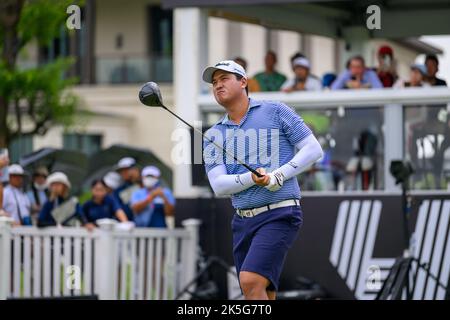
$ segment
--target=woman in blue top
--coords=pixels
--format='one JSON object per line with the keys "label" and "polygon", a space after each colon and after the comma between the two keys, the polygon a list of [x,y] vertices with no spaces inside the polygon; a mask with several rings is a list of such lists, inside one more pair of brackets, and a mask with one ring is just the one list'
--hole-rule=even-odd
{"label": "woman in blue top", "polygon": [[107,186],[103,180],[95,180],[91,185],[92,199],[83,204],[82,211],[84,216],[87,222],[86,226],[90,229],[94,227],[96,220],[106,218],[113,219],[115,218],[121,222],[128,221],[127,217],[125,213],[120,207],[120,205],[116,202],[112,196],[107,194]]}
{"label": "woman in blue top", "polygon": [[61,172],[56,172],[47,177],[47,181],[50,191],[50,196],[48,201],[43,206],[39,213],[38,220],[38,226],[40,227],[61,225],[64,226],[74,226],[77,220],[83,224],[87,223],[86,222],[81,213],[81,208],[76,197],[69,197],[69,191],[71,187],[70,182],[65,174]]}

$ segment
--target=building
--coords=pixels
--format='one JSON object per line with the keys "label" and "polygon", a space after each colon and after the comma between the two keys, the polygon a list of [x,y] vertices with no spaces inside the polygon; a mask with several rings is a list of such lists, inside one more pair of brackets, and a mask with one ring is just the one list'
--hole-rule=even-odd
{"label": "building", "polygon": [[[76,125],[68,130],[55,126],[44,136],[26,137],[12,144],[13,156],[47,146],[79,149],[87,153],[119,143],[148,148],[173,168],[171,153],[174,145],[173,131],[177,125],[175,119],[160,110],[145,108],[138,102],[137,95],[140,84],[150,80],[160,83],[166,106],[179,108],[174,98],[174,52],[177,48],[174,35],[174,15],[172,9],[163,10],[160,1],[144,0],[132,0],[132,4],[125,7],[122,1],[89,0],[82,12],[82,27],[71,38],[65,33],[48,48],[38,50],[36,46],[28,47],[30,59],[22,62],[24,66],[71,54],[78,57],[76,65],[72,71],[81,81],[73,90],[81,99],[84,107],[92,113],[89,117],[80,118]],[[263,63],[265,52],[270,49],[278,53],[278,69],[289,77],[292,73],[289,58],[293,53],[300,51],[311,59],[312,73],[320,77],[327,72],[339,73],[343,68],[347,57],[356,52],[362,53],[370,67],[376,65],[376,51],[381,44],[391,45],[396,55],[400,77],[407,77],[410,65],[420,53],[442,53],[439,49],[413,38],[409,38],[396,41],[379,39],[365,41],[363,46],[359,45],[349,46],[349,42],[339,38],[304,32],[292,31],[293,28],[275,28],[258,25],[253,20],[227,14],[219,10],[205,10],[208,34],[206,52],[207,58],[202,64],[240,56],[248,60],[248,73],[252,75],[264,68]],[[192,122],[201,119],[188,111],[186,115]],[[208,86],[201,84],[203,94],[208,92]]]}
{"label": "building", "polygon": [[[301,51],[311,58],[313,74],[342,71],[348,57],[356,53],[362,54],[370,66],[375,64],[375,52],[381,44],[390,44],[396,53],[400,77],[406,78],[411,64],[420,53],[440,53],[439,49],[417,40],[423,34],[450,34],[448,22],[449,9],[438,0],[427,6],[398,0],[384,1],[383,29],[368,32],[364,25],[364,19],[354,14],[365,14],[362,2],[344,1],[323,5],[295,1],[245,0],[216,1],[210,0],[162,0],[162,6],[175,11],[163,11],[160,1],[130,0],[125,7],[122,1],[88,0],[83,13],[83,27],[73,40],[60,39],[44,52],[31,48],[36,62],[72,52],[80,57],[73,72],[80,77],[80,84],[74,88],[92,115],[67,132],[55,127],[42,137],[35,137],[23,143],[29,151],[45,146],[81,149],[89,153],[116,143],[129,144],[150,149],[174,169],[175,191],[178,201],[177,219],[194,215],[201,218],[206,226],[202,246],[206,252],[231,259],[229,249],[222,239],[228,239],[229,235],[223,226],[228,225],[233,211],[227,199],[202,199],[211,196],[207,188],[195,185],[190,165],[175,165],[172,158],[173,147],[179,137],[172,135],[175,129],[185,129],[184,125],[161,110],[144,108],[137,100],[137,91],[143,82],[151,80],[160,82],[165,103],[188,121],[202,120],[208,125],[217,118],[221,111],[200,79],[201,69],[211,62],[240,55],[249,60],[249,75],[263,68],[263,57],[266,49],[274,49],[279,55],[279,71],[290,74],[289,58],[292,53]],[[310,118],[315,117],[318,126],[324,121],[336,121],[339,130],[350,133],[341,137],[342,143],[334,139],[335,132],[322,132],[330,145],[338,143],[346,159],[351,158],[353,134],[366,125],[360,118],[348,116],[355,110],[361,109],[368,112],[363,119],[376,119],[375,126],[379,140],[377,180],[369,193],[347,192],[305,193],[305,212],[312,212],[303,235],[304,241],[318,246],[295,245],[295,256],[288,257],[285,276],[291,282],[300,272],[316,280],[324,281],[333,295],[348,298],[371,298],[375,292],[365,292],[366,266],[379,262],[384,279],[393,263],[393,258],[402,254],[403,244],[401,193],[389,171],[391,160],[407,158],[412,151],[404,147],[412,125],[425,119],[411,115],[407,112],[427,109],[423,105],[434,103],[445,109],[450,101],[450,91],[446,88],[354,92],[273,94],[257,93],[257,97],[284,100]],[[450,242],[449,229],[438,221],[449,221],[450,203],[444,190],[425,193],[416,190],[415,197],[422,206],[413,209],[411,223],[420,222],[415,225],[420,245],[416,257],[438,271],[440,280],[448,284]],[[433,176],[433,145],[448,138],[445,121],[425,127],[416,150],[425,166],[417,178],[428,181],[427,175]],[[415,293],[419,297],[436,297],[436,283],[417,271],[419,282]],[[436,183],[419,189],[445,189],[446,185]],[[315,258],[304,263],[302,257]],[[337,261],[340,251],[345,258]],[[439,110],[440,119],[446,115]]]}

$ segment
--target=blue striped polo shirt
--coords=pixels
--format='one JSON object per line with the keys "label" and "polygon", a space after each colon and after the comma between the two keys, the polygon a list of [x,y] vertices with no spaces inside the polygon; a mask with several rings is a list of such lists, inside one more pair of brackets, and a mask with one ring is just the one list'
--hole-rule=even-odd
{"label": "blue striped polo shirt", "polygon": [[[249,108],[239,125],[232,122],[226,115],[206,132],[206,136],[245,163],[254,169],[265,168],[267,172],[273,171],[291,160],[295,153],[295,145],[312,133],[301,117],[291,108],[281,102],[269,101],[260,101],[249,98]],[[300,199],[300,189],[296,177],[285,181],[283,187],[276,192],[272,192],[263,187],[255,185],[238,193],[232,195],[232,204],[234,208],[239,209],[253,208],[289,199]],[[227,174],[241,174],[249,172],[244,166],[238,163],[231,157],[224,153],[204,138],[203,147],[203,154],[206,172],[221,164],[225,164]]]}

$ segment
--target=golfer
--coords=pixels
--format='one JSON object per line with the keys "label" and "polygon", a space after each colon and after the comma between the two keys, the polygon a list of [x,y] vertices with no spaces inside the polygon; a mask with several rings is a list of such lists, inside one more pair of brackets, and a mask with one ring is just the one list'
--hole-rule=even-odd
{"label": "golfer", "polygon": [[202,80],[212,84],[216,101],[225,108],[226,115],[206,132],[207,137],[260,173],[263,177],[258,177],[205,139],[203,153],[206,170],[211,187],[217,195],[231,195],[233,207],[237,210],[232,220],[233,244],[233,254],[241,289],[246,299],[275,299],[281,272],[287,252],[296,238],[303,221],[303,216],[300,204],[300,190],[296,176],[322,157],[323,152],[319,143],[301,117],[289,107],[281,102],[258,101],[247,97],[247,76],[245,70],[235,62],[226,60],[204,70]]}

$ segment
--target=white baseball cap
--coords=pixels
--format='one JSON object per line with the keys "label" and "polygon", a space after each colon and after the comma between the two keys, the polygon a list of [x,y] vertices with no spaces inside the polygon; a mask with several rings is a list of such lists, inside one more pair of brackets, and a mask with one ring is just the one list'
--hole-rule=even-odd
{"label": "white baseball cap", "polygon": [[142,171],[141,173],[142,177],[148,176],[150,175],[159,178],[161,174],[160,170],[157,167],[153,166],[146,166]]}
{"label": "white baseball cap", "polygon": [[293,67],[299,66],[304,67],[309,69],[310,68],[310,64],[309,60],[303,57],[298,57],[300,58],[296,58],[293,62]]}
{"label": "white baseball cap", "polygon": [[11,175],[25,175],[25,172],[21,165],[15,164],[13,164],[8,167],[8,174]]}
{"label": "white baseball cap", "polygon": [[63,184],[69,188],[71,188],[71,184],[67,176],[67,175],[62,172],[54,172],[48,176],[46,181],[48,186],[49,186],[53,183],[58,182]]}
{"label": "white baseball cap", "polygon": [[107,173],[103,178],[104,183],[110,188],[113,189],[117,189],[120,185],[121,181],[121,177],[120,176],[117,172],[111,171]]}
{"label": "white baseball cap", "polygon": [[414,70],[414,69],[419,71],[422,75],[427,75],[427,70],[425,65],[421,64],[412,64],[411,66],[410,64],[410,69],[413,70]]}
{"label": "white baseball cap", "polygon": [[130,168],[136,165],[136,160],[130,157],[125,157],[121,159],[120,159],[118,163],[117,164],[117,169],[123,169]]}
{"label": "white baseball cap", "polygon": [[207,67],[204,71],[202,77],[204,81],[208,83],[212,83],[214,71],[221,70],[232,73],[237,74],[245,78],[247,78],[246,72],[244,68],[240,65],[232,60],[225,60],[218,63],[214,66]]}

